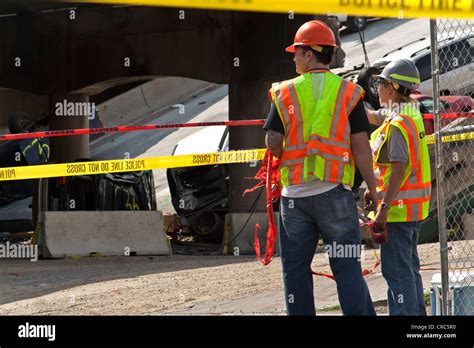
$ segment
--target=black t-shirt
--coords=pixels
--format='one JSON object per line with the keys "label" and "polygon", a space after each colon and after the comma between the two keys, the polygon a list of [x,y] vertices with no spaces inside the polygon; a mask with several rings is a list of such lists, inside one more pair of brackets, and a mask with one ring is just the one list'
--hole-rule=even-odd
{"label": "black t-shirt", "polygon": [[[349,115],[348,119],[350,124],[351,134],[355,134],[361,132],[366,132],[370,135],[371,129],[365,110],[362,97]],[[272,130],[280,133],[285,135],[284,127],[281,119],[276,108],[275,103],[272,103],[266,122],[263,128],[266,130]]]}

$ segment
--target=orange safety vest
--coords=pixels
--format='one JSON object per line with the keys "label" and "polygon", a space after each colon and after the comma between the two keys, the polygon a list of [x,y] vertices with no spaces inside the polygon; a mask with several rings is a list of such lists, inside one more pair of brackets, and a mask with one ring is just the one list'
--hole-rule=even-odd
{"label": "orange safety vest", "polygon": [[280,171],[281,183],[283,187],[297,185],[311,181],[315,178],[323,181],[346,184],[352,186],[354,180],[355,166],[351,149],[350,128],[348,116],[365,93],[361,87],[330,72],[323,73],[308,73],[284,82],[270,90],[270,98],[275,104],[285,129],[285,137]]}
{"label": "orange safety vest", "polygon": [[400,222],[421,221],[427,217],[429,213],[429,205],[431,193],[431,185],[430,160],[423,122],[420,112],[414,108],[406,105],[398,115],[387,117],[383,124],[372,134],[371,138],[374,160],[374,171],[380,171],[380,175],[378,183],[378,191],[385,193],[388,185],[391,173],[391,163],[381,163],[379,160],[380,151],[391,135],[390,126],[398,128],[404,137],[407,144],[409,156],[403,179],[399,191],[394,200],[390,203],[390,207],[388,213],[388,222]]}

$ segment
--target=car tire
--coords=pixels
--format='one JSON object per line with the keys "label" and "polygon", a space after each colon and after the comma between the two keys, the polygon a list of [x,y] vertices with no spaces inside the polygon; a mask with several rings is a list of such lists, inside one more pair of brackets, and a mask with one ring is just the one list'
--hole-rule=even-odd
{"label": "car tire", "polygon": [[32,117],[28,114],[24,112],[14,112],[8,119],[8,126],[10,133],[14,134],[19,133],[23,133],[28,131],[34,123]]}
{"label": "car tire", "polygon": [[439,93],[440,96],[448,96],[452,95],[451,91],[447,89],[443,90],[442,89]]}
{"label": "car tire", "polygon": [[212,243],[221,243],[223,235],[224,227],[224,217],[220,216],[215,212],[211,210],[203,210],[189,219],[191,228],[200,238],[203,242]]}
{"label": "car tire", "polygon": [[347,18],[346,27],[346,31],[349,32],[356,32],[359,30],[364,30],[367,26],[367,21],[365,17],[357,16],[350,16]]}

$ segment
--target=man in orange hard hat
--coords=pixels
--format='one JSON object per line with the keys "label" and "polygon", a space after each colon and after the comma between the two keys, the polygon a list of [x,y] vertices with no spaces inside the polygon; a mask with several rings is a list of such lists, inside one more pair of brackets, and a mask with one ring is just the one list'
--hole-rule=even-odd
{"label": "man in orange hard hat", "polygon": [[336,281],[342,312],[346,315],[376,315],[367,286],[362,276],[360,261],[360,231],[356,204],[351,191],[357,166],[368,185],[368,196],[376,203],[376,181],[372,168],[372,157],[368,137],[370,128],[362,101],[364,93],[361,87],[330,72],[329,67],[336,45],[334,34],[323,21],[313,20],[302,25],[296,33],[293,45],[286,48],[287,52],[293,53],[298,77],[283,82],[270,90],[272,105],[265,126],[267,147],[273,154],[281,159],[280,176],[282,189],[280,207],[282,226],[280,233],[280,248],[285,289],[286,308],[289,315],[315,315],[311,264],[319,238],[323,239],[328,254],[331,269]]}

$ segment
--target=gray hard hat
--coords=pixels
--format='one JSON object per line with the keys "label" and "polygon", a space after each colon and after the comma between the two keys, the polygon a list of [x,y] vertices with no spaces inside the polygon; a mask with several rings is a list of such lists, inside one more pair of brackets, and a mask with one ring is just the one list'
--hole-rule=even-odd
{"label": "gray hard hat", "polygon": [[[374,78],[380,78],[394,82],[406,88],[411,91],[417,89],[420,83],[420,75],[418,69],[412,61],[408,59],[399,59],[391,62],[387,65],[379,75],[375,75]],[[398,90],[397,86],[394,87]]]}

